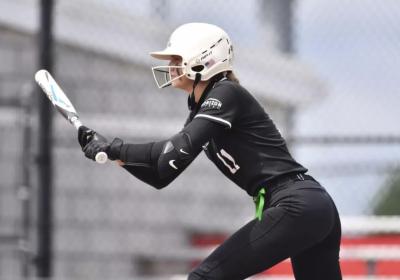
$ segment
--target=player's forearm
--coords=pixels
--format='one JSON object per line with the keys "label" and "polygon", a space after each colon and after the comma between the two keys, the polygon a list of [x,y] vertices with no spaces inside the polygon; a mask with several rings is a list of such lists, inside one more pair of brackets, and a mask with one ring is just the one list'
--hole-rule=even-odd
{"label": "player's forearm", "polygon": [[149,166],[153,165],[152,158],[152,150],[155,143],[151,142],[152,143],[138,144],[122,144],[119,154],[119,159],[125,163],[125,164],[136,165],[136,164],[141,165],[149,165]]}
{"label": "player's forearm", "polygon": [[201,147],[192,147],[190,136],[184,132],[180,132],[169,139],[164,141],[142,144],[124,144],[121,146],[119,159],[123,162],[125,169],[138,178],[155,187],[158,189],[165,187],[178,176],[179,176],[201,151]]}
{"label": "player's forearm", "polygon": [[159,174],[157,164],[162,149],[161,148],[165,141],[157,142],[158,143],[153,142],[144,144],[124,144],[121,146],[119,159],[123,162],[123,168],[125,169],[137,178],[150,185],[158,189],[160,189],[168,185],[173,179],[172,177],[170,180],[162,179]]}
{"label": "player's forearm", "polygon": [[161,189],[165,187],[171,182],[173,181],[173,179],[167,180],[162,180],[158,175],[158,173],[156,169],[149,166],[132,165],[124,164],[123,163],[122,167],[134,176],[140,180],[152,186],[157,189]]}
{"label": "player's forearm", "polygon": [[123,144],[119,152],[119,157],[125,164],[125,169],[138,178],[159,189],[166,186],[171,182],[185,170],[201,151],[203,145],[213,137],[220,133],[224,128],[219,124],[207,120],[197,119],[192,122],[180,132],[165,141],[156,142],[145,144]]}

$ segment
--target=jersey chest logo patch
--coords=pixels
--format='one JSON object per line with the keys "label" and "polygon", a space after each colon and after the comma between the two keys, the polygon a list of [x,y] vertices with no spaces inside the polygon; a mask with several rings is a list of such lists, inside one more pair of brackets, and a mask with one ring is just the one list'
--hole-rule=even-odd
{"label": "jersey chest logo patch", "polygon": [[206,109],[217,110],[221,109],[222,105],[222,102],[219,100],[215,98],[208,98],[207,100],[202,103],[201,108]]}

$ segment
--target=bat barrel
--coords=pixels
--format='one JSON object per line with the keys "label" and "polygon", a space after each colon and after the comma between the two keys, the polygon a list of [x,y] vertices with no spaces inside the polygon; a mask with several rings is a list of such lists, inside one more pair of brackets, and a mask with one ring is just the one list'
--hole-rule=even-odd
{"label": "bat barrel", "polygon": [[[68,98],[60,87],[47,70],[42,69],[36,72],[35,76],[35,80],[42,89],[52,103],[63,116],[78,130],[82,125],[78,115],[74,107]],[[108,158],[107,154],[104,152],[99,152],[95,158],[96,162],[101,163],[105,163]]]}

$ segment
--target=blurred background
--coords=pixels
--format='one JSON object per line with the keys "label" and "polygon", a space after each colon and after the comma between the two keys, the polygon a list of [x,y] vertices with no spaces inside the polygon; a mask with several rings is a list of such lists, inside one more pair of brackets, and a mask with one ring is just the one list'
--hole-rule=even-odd
{"label": "blurred background", "polygon": [[[41,68],[48,68],[74,104],[85,124],[111,139],[118,136],[128,142],[140,143],[168,138],[181,129],[187,116],[186,94],[172,89],[157,90],[149,67],[161,64],[149,57],[148,52],[163,49],[171,32],[179,25],[189,22],[206,22],[218,25],[227,31],[234,44],[236,73],[241,82],[263,105],[286,138],[292,153],[332,194],[342,218],[343,230],[341,261],[344,279],[400,279],[400,129],[398,124],[400,103],[400,3],[395,0],[318,1],[314,0],[202,0],[142,0],[0,0],[0,7],[0,245],[0,279],[52,278],[57,279],[181,279],[218,244],[253,217],[254,206],[251,198],[227,179],[202,155],[177,179],[165,189],[158,191],[144,184],[114,164],[99,165],[84,158],[76,139],[76,131],[50,105],[33,81],[34,73]],[[277,279],[293,279],[289,260],[254,278]]]}

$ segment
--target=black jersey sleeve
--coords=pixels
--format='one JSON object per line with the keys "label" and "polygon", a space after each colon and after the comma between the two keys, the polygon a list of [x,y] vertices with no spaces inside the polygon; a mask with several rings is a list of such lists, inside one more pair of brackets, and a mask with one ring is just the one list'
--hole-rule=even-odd
{"label": "black jersey sleeve", "polygon": [[125,163],[122,167],[139,179],[152,186],[158,189],[165,187],[183,172],[198,155],[202,150],[202,146],[212,138],[218,135],[224,128],[222,125],[205,119],[196,119],[191,122],[180,132],[168,139],[163,141],[155,142],[144,144],[124,144],[121,149],[121,160]]}
{"label": "black jersey sleeve", "polygon": [[240,93],[236,90],[234,85],[229,81],[224,81],[215,84],[214,88],[211,89],[204,102],[200,106],[199,112],[195,115],[195,119],[204,119],[221,124],[225,126],[225,128],[231,128],[239,114],[240,106],[239,95]]}

